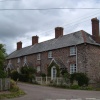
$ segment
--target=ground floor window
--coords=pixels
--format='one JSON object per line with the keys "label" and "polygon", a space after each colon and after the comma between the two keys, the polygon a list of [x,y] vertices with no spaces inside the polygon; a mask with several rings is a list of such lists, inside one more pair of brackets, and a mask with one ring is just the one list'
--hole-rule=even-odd
{"label": "ground floor window", "polygon": [[40,72],[40,66],[37,66],[37,72]]}
{"label": "ground floor window", "polygon": [[76,64],[70,64],[70,74],[72,74],[76,72],[77,71],[76,66]]}

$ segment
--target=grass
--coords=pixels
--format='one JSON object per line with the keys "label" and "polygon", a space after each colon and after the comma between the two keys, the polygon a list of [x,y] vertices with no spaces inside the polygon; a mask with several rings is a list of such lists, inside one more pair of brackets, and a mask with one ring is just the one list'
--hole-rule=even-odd
{"label": "grass", "polygon": [[3,99],[9,98],[7,99],[19,97],[26,94],[25,93],[23,90],[19,89],[19,88],[13,80],[11,80],[10,84],[11,82],[10,87],[9,93],[6,93],[0,94],[0,100]]}
{"label": "grass", "polygon": [[7,94],[0,94],[0,100],[3,99],[9,98],[8,99],[12,98],[19,97],[25,94],[22,90],[19,90],[15,92],[11,92]]}

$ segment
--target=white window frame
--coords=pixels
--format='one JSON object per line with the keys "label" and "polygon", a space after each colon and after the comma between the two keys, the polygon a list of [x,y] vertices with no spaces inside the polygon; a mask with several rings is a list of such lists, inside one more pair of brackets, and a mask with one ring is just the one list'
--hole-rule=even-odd
{"label": "white window frame", "polygon": [[76,55],[76,47],[74,46],[72,47],[70,47],[70,55]]}
{"label": "white window frame", "polygon": [[26,55],[24,58],[24,63],[26,63],[27,62]]}
{"label": "white window frame", "polygon": [[76,73],[77,72],[77,68],[76,64],[70,64],[70,74]]}
{"label": "white window frame", "polygon": [[48,51],[48,58],[52,58],[52,51]]}
{"label": "white window frame", "polygon": [[8,63],[11,64],[11,60],[10,59]]}
{"label": "white window frame", "polygon": [[28,66],[27,61],[26,55],[24,58],[24,62],[23,66],[26,66],[24,65]]}
{"label": "white window frame", "polygon": [[41,54],[39,54],[41,53],[37,54],[37,60],[41,60]]}
{"label": "white window frame", "polygon": [[20,59],[19,57],[17,63],[20,63]]}
{"label": "white window frame", "polygon": [[54,65],[51,69],[51,80],[56,79],[56,77],[57,71],[55,66]]}
{"label": "white window frame", "polygon": [[41,71],[40,66],[37,66],[37,73]]}

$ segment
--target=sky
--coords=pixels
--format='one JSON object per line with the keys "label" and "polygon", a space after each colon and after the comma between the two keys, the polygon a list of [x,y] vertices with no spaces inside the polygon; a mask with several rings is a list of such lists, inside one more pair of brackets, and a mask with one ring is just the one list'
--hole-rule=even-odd
{"label": "sky", "polygon": [[38,35],[39,37],[39,42],[45,41],[51,39],[55,37],[55,30],[54,32],[55,27],[63,27],[64,29],[64,35],[69,34],[76,31],[83,30],[89,33],[90,34],[92,34],[91,23],[91,19],[95,17],[98,17],[96,18],[100,19],[100,9],[62,9],[36,10],[1,10],[4,9],[39,9],[58,8],[100,8],[100,1],[98,0],[54,0],[56,1],[52,0],[0,0],[0,39],[0,43],[4,44],[6,49],[7,54],[9,54],[14,51],[16,50],[16,43],[20,41],[22,41],[23,44],[21,45],[24,47],[31,45],[32,45],[32,36]]}

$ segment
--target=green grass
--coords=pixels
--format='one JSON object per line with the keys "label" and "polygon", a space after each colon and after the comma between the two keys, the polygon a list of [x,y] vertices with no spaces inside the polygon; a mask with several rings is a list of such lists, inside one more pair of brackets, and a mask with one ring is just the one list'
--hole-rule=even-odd
{"label": "green grass", "polygon": [[7,94],[0,94],[0,100],[2,99],[6,99],[6,98],[10,99],[11,98],[19,97],[25,94],[25,92],[23,92],[23,91],[19,89],[19,90],[15,92],[11,92]]}

